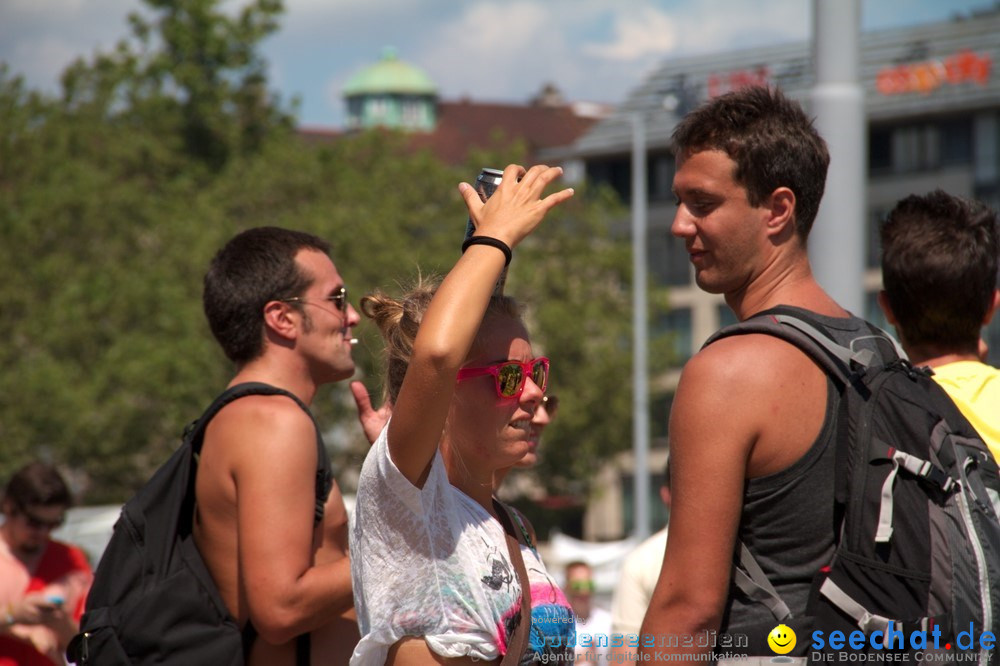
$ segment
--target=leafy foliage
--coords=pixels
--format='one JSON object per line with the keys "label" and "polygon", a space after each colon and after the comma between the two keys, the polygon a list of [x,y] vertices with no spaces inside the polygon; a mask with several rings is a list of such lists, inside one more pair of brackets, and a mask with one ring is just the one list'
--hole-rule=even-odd
{"label": "leafy foliage", "polygon": [[[201,280],[212,254],[238,230],[265,224],[303,229],[327,238],[354,299],[377,287],[393,289],[419,272],[446,272],[457,257],[467,215],[456,182],[473,179],[480,167],[523,160],[523,148],[497,137],[497,150],[476,151],[461,169],[408,149],[405,136],[381,131],[345,136],[325,146],[307,146],[293,130],[292,117],[268,91],[257,44],[278,27],[279,0],[255,0],[234,17],[221,13],[218,0],[144,0],[151,13],[130,18],[132,38],[90,62],[78,61],[66,70],[59,99],[45,99],[0,65],[0,334],[7,343],[0,347],[0,479],[31,458],[43,455],[61,464],[86,503],[121,501],[137,488],[176,446],[182,429],[228,381],[232,371],[210,335],[201,310]],[[554,386],[566,406],[546,435],[543,481],[556,492],[584,493],[599,462],[630,445],[629,248],[607,230],[621,209],[605,192],[580,193],[517,251],[507,288],[527,304],[536,344],[553,359]],[[325,387],[314,406],[343,472],[356,471],[366,450],[346,385]],[[362,379],[377,394],[381,345],[374,327],[361,324],[356,355]]]}

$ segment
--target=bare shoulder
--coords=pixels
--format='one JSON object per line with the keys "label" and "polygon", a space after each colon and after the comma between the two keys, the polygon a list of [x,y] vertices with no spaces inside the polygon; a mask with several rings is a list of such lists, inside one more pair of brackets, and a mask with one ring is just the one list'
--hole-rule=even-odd
{"label": "bare shoulder", "polygon": [[310,442],[314,441],[315,429],[312,419],[293,399],[281,395],[252,395],[234,401],[222,409],[209,425],[205,435],[226,446],[236,444],[233,452],[242,455],[253,455],[271,447],[282,446],[290,440],[308,437]]}
{"label": "bare shoulder", "polygon": [[735,465],[743,466],[751,479],[785,469],[806,452],[820,433],[827,405],[827,381],[824,373],[809,356],[790,343],[766,334],[746,334],[718,340],[701,351],[685,366],[675,397],[670,425],[672,447],[676,439],[680,449],[690,443],[703,452],[705,447],[717,446],[720,452],[735,456],[729,460]]}
{"label": "bare shoulder", "polygon": [[721,339],[698,352],[684,367],[675,397],[670,424],[672,440],[694,433],[701,446],[707,432],[721,435],[714,440],[731,446],[738,442],[741,449],[747,451],[782,417],[807,404],[821,400],[826,383],[822,372],[809,357],[792,345],[775,337],[764,334],[748,334]]}
{"label": "bare shoulder", "polygon": [[682,383],[705,385],[710,389],[713,385],[724,386],[730,396],[735,392],[754,392],[781,384],[813,368],[818,376],[822,372],[807,355],[793,345],[774,336],[763,334],[745,334],[720,339],[697,353],[684,367],[681,379]]}

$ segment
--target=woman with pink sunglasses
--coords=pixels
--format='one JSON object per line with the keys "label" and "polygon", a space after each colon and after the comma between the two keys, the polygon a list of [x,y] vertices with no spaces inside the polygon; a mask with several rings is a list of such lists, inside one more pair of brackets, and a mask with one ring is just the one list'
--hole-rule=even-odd
{"label": "woman with pink sunglasses", "polygon": [[[560,168],[510,166],[505,170],[502,183],[485,205],[469,184],[459,185],[477,229],[454,267],[439,286],[423,282],[399,301],[378,292],[361,300],[362,311],[376,322],[386,342],[387,370],[384,393],[393,413],[367,456],[360,476],[351,542],[354,593],[362,637],[352,657],[351,664],[498,663],[510,651],[505,663],[572,659],[574,626],[568,603],[525,537],[529,527],[493,499],[493,474],[520,461],[530,449],[531,418],[543,397],[549,370],[548,360],[534,355],[515,300],[492,292],[515,246],[536,228],[548,211],[574,194],[568,189],[543,197],[543,189],[561,175]],[[510,554],[508,536],[517,538],[529,582],[531,603],[530,618],[522,612],[522,589]],[[522,657],[515,646],[530,628]],[[515,631],[522,618],[531,625]]]}

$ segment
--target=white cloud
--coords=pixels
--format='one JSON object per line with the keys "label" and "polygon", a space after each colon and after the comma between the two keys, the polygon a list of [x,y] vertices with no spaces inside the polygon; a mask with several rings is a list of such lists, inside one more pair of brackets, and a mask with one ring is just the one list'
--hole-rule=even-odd
{"label": "white cloud", "polygon": [[[622,61],[633,61],[644,56],[652,54],[662,55],[672,51],[676,46],[676,22],[665,12],[648,6],[639,8],[634,12],[620,14],[615,18],[614,33],[614,41],[606,43],[592,43],[584,45],[584,51],[601,58]],[[626,10],[630,6],[624,3],[620,6]]]}
{"label": "white cloud", "polygon": [[717,53],[748,47],[809,39],[811,29],[810,19],[812,3],[801,0],[773,0],[750,2],[739,0],[702,0],[696,3],[686,3],[682,12],[677,17],[678,30],[677,52],[687,54]]}
{"label": "white cloud", "polygon": [[417,52],[403,56],[425,68],[445,96],[469,95],[481,99],[510,98],[511,90],[524,90],[526,80],[532,88],[541,70],[550,67],[550,53],[562,42],[562,36],[550,28],[553,18],[551,10],[542,3],[522,1],[505,4],[500,12],[494,3],[465,4],[466,10],[452,20],[426,32]]}

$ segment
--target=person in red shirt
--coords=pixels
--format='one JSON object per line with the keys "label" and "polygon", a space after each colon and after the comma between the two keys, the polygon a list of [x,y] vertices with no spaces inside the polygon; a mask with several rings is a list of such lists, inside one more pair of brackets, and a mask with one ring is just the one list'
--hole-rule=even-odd
{"label": "person in red shirt", "polygon": [[77,631],[92,578],[91,566],[80,548],[50,539],[51,531],[62,524],[73,499],[65,482],[54,466],[35,461],[17,471],[10,480],[4,493],[2,506],[5,519],[0,528],[0,666],[47,666],[63,664],[66,645]]}

